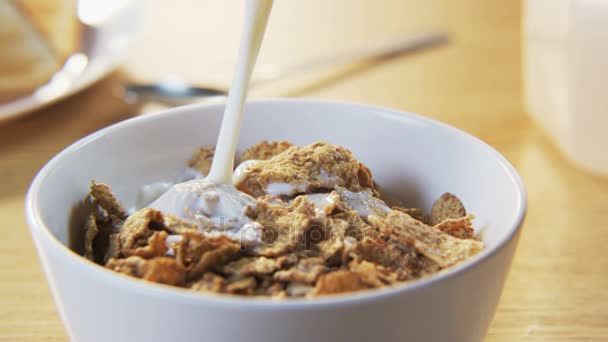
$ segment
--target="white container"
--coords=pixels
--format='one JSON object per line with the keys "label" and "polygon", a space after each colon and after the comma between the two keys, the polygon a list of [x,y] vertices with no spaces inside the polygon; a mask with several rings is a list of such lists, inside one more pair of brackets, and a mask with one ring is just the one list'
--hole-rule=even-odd
{"label": "white container", "polygon": [[375,180],[392,195],[429,210],[433,200],[446,191],[457,194],[470,212],[476,214],[475,227],[482,231],[487,248],[479,254],[447,271],[410,283],[390,288],[311,300],[295,299],[285,301],[206,294],[147,282],[110,271],[79,256],[66,247],[72,211],[87,193],[91,178],[109,183],[126,206],[133,205],[138,187],[179,171],[195,146],[215,143],[223,110],[222,104],[202,104],[173,109],[128,120],[95,133],[70,146],[47,164],[32,183],[26,205],[28,222],[46,275],[68,334],[73,341],[100,342],[117,341],[207,341],[248,342],[367,341],[481,342],[492,319],[511,263],[526,208],[526,194],[521,180],[511,165],[491,147],[462,131],[423,117],[371,106],[304,100],[264,100],[247,103],[240,143],[241,148],[265,139],[291,141],[299,145],[323,140],[346,146],[373,171]]}
{"label": "white container", "polygon": [[525,87],[528,109],[530,113],[556,142],[571,160],[581,167],[593,172],[608,174],[608,0],[526,0],[524,11],[524,67]]}

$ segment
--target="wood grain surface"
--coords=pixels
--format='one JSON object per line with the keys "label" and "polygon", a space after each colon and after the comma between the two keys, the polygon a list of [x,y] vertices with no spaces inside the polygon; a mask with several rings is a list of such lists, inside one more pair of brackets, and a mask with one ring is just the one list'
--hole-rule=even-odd
{"label": "wood grain surface", "polygon": [[[520,17],[522,4],[515,0],[331,0],[281,0],[276,2],[259,64],[285,65],[323,56],[392,36],[442,28],[450,32],[450,43],[445,46],[371,67],[335,68],[255,90],[254,96],[300,96],[370,103],[420,113],[449,123],[485,140],[508,158],[521,173],[529,192],[529,212],[510,275],[486,341],[608,341],[608,223],[608,178],[590,175],[576,169],[556,148],[537,125],[526,115],[522,95]],[[127,80],[149,81],[172,74],[203,84],[227,85],[235,58],[243,1],[149,0],[144,9],[144,31],[121,68],[94,86],[71,98],[21,119],[0,125],[0,254],[0,341],[63,341],[67,339],[48,289],[25,222],[23,207],[26,189],[36,172],[55,154],[76,140],[105,126],[156,107],[128,105],[116,95],[120,85]]]}

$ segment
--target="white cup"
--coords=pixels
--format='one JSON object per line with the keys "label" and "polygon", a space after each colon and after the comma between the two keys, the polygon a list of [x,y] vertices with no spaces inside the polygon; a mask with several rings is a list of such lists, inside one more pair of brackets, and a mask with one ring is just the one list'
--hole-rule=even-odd
{"label": "white cup", "polygon": [[245,147],[264,139],[291,141],[300,145],[322,140],[345,146],[371,169],[376,181],[392,195],[428,211],[433,201],[446,191],[459,195],[468,210],[476,215],[475,226],[488,247],[478,255],[450,269],[429,277],[390,288],[314,299],[275,300],[263,298],[245,298],[192,292],[188,290],[151,283],[116,273],[83,258],[67,248],[70,226],[82,227],[76,209],[86,195],[92,179],[110,184],[127,207],[133,204],[138,187],[177,173],[197,146],[215,143],[223,109],[223,104],[192,105],[131,119],[101,130],[73,144],[50,161],[35,178],[28,193],[26,206],[28,223],[53,295],[69,336],[74,341],[99,342],[118,341],[350,341],[481,341],[491,321],[509,269],[526,209],[525,189],[515,170],[499,153],[478,139],[447,125],[415,115],[372,106],[308,100],[256,100],[247,104],[240,146]]}

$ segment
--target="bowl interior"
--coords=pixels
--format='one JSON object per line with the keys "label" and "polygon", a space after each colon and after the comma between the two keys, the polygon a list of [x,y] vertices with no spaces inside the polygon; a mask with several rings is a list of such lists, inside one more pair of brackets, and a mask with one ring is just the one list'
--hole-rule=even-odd
{"label": "bowl interior", "polygon": [[[375,180],[386,193],[400,199],[408,206],[420,206],[427,212],[434,201],[444,192],[454,193],[461,199],[469,212],[477,215],[474,224],[477,231],[483,231],[483,238],[490,250],[511,236],[517,228],[525,210],[525,194],[519,178],[510,165],[494,150],[472,136],[443,124],[417,116],[375,107],[304,100],[266,100],[248,102],[239,145],[242,149],[261,140],[286,140],[300,145],[322,140],[347,147],[370,169]],[[84,220],[80,207],[92,180],[110,184],[126,207],[134,204],[136,191],[140,186],[155,181],[171,179],[183,166],[197,146],[215,144],[223,110],[223,104],[210,104],[184,107],[133,119],[104,129],[72,145],[50,162],[40,174],[32,189],[34,201],[33,205],[46,227],[58,240],[67,245],[70,239],[70,226],[79,228]]]}

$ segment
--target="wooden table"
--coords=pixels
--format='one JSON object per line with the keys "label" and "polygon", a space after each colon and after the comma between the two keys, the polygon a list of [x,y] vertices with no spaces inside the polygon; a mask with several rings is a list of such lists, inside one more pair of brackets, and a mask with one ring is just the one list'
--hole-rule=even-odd
{"label": "wooden table", "polygon": [[[452,40],[447,46],[363,70],[334,72],[256,92],[265,96],[290,95],[364,102],[416,112],[450,123],[483,139],[503,153],[521,173],[529,191],[529,213],[510,276],[486,341],[608,341],[608,259],[605,252],[608,240],[608,179],[586,174],[574,168],[524,112],[521,93],[520,30],[521,3],[514,0],[382,0],[282,0],[276,3],[260,62],[282,65],[325,55],[395,34],[415,32],[434,27],[443,27],[450,32]],[[58,151],[80,138],[98,129],[148,109],[125,104],[116,95],[116,87],[127,79],[152,80],[170,73],[183,75],[195,82],[227,84],[238,41],[241,1],[150,0],[146,13],[146,30],[122,68],[96,85],[74,97],[32,115],[0,126],[0,217],[2,221],[0,244],[0,341],[65,341],[66,337],[49,293],[24,220],[23,207],[25,192],[35,173]],[[198,32],[190,38],[185,32]]]}

